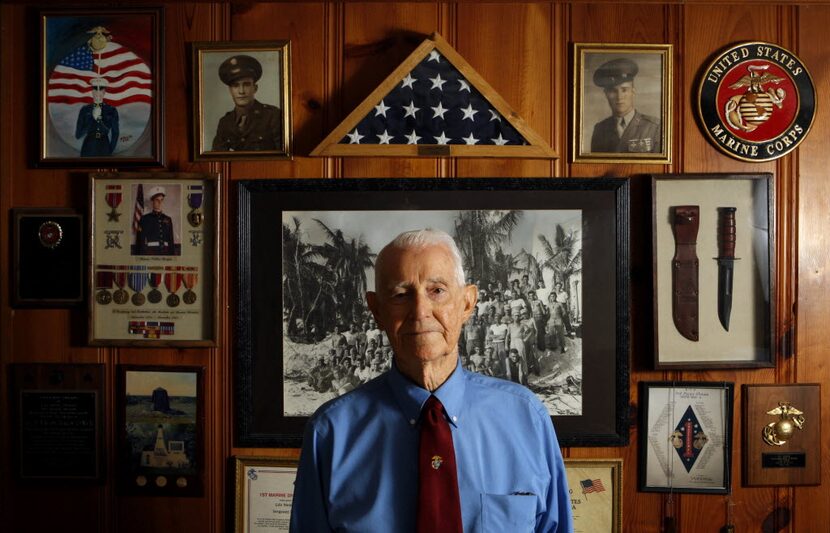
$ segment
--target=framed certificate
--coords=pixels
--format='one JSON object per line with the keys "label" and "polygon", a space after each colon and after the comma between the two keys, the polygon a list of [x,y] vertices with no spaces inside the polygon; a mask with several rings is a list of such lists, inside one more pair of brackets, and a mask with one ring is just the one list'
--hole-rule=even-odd
{"label": "framed certificate", "polygon": [[608,459],[575,459],[567,458],[565,462],[574,522],[574,533],[620,533],[622,529],[622,478],[623,460],[618,458]]}
{"label": "framed certificate", "polygon": [[718,494],[728,494],[731,489],[731,467],[733,400],[734,384],[723,382],[640,382],[641,419],[640,430],[639,490],[649,492],[676,492]]}
{"label": "framed certificate", "polygon": [[235,486],[235,524],[234,533],[266,533],[288,532],[289,527],[295,479],[297,472],[297,461],[293,459],[266,457],[249,457],[237,456],[235,460],[236,481]]}
{"label": "framed certificate", "polygon": [[140,172],[136,173],[100,173],[90,175],[90,222],[89,342],[93,345],[163,346],[213,346],[216,342],[219,243],[218,232],[219,189],[217,176],[212,174]]}

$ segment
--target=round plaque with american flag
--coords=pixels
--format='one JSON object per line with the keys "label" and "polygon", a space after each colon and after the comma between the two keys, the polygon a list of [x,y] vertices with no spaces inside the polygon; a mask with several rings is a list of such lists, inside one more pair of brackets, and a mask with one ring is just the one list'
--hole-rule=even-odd
{"label": "round plaque with american flag", "polygon": [[736,159],[758,162],[774,160],[792,151],[807,136],[815,116],[815,89],[811,76],[800,59],[791,52],[775,44],[764,42],[745,42],[730,47],[720,52],[703,72],[699,86],[698,105],[702,125],[709,139],[718,149]]}

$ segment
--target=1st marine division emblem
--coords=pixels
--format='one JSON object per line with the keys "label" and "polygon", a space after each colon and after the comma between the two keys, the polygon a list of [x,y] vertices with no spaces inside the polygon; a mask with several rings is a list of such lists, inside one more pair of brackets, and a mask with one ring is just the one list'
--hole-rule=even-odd
{"label": "1st marine division emblem", "polygon": [[815,114],[815,89],[810,75],[800,60],[789,51],[773,44],[762,42],[748,42],[733,46],[719,54],[704,72],[700,83],[698,103],[701,121],[711,142],[720,150],[737,159],[757,162],[774,160],[790,152],[804,139],[812,124]]}

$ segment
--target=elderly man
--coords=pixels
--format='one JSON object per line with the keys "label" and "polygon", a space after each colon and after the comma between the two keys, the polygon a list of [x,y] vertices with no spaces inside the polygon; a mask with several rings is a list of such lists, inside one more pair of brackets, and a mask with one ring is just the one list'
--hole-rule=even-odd
{"label": "elderly man", "polygon": [[476,286],[465,284],[460,255],[451,237],[443,232],[424,230],[400,234],[377,255],[374,292],[367,292],[368,305],[394,349],[394,365],[389,371],[346,395],[325,404],[308,420],[295,487],[291,531],[372,531],[409,532],[516,531],[573,532],[569,492],[555,433],[546,409],[530,391],[512,382],[470,373],[459,366],[458,337],[476,302]]}

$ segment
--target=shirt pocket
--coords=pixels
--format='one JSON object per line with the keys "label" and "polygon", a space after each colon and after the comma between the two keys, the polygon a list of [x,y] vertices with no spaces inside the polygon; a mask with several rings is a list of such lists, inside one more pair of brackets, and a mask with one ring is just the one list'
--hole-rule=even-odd
{"label": "shirt pocket", "polygon": [[536,514],[536,497],[532,495],[516,495],[488,494],[481,494],[482,516],[482,526],[481,533],[517,533],[534,531]]}

